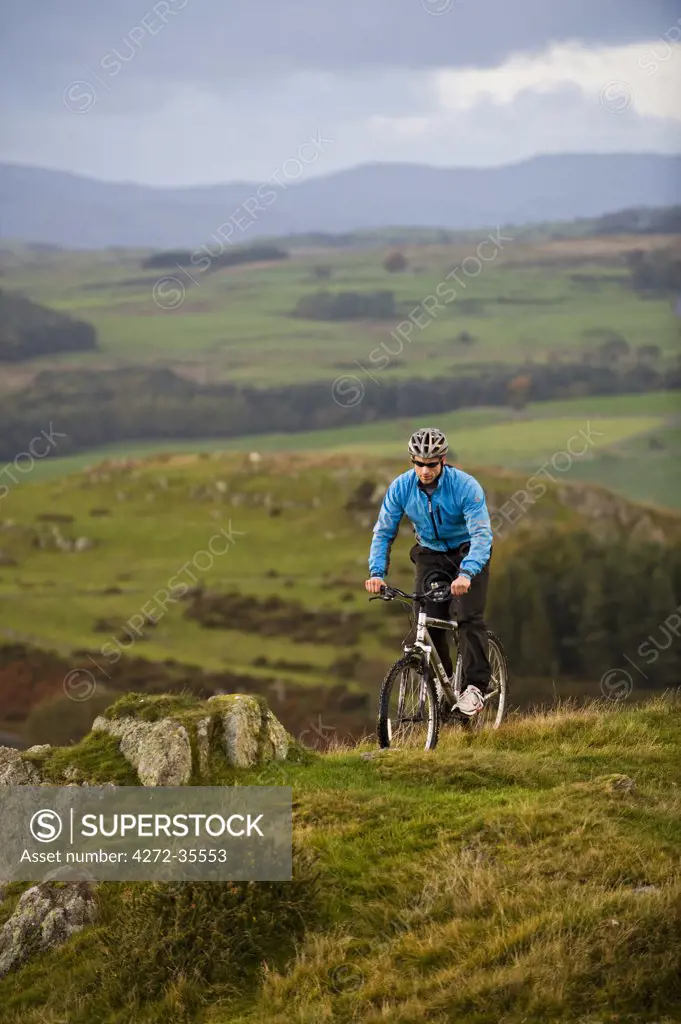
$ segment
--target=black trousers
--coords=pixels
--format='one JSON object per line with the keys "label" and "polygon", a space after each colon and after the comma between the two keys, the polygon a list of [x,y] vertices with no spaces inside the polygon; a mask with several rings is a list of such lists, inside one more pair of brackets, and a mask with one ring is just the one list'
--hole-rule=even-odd
{"label": "black trousers", "polygon": [[[484,618],[490,570],[491,552],[490,558],[480,572],[472,578],[468,592],[460,597],[443,602],[425,601],[425,610],[428,615],[446,619],[452,617],[459,622],[459,641],[462,659],[462,687],[473,683],[485,694],[490,680],[489,650],[486,624]],[[431,579],[453,581],[458,574],[460,564],[471,546],[467,543],[459,548],[441,552],[424,547],[417,543],[410,549],[410,557],[416,568],[414,590],[421,591],[429,587]],[[449,645],[450,631],[434,627],[429,630],[432,640],[447,673],[451,676],[453,668]]]}

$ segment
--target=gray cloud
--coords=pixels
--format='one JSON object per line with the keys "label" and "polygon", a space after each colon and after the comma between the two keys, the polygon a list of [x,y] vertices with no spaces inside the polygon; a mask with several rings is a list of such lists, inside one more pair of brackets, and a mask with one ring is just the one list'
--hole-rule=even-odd
{"label": "gray cloud", "polygon": [[[60,116],[27,118],[14,133],[10,124],[1,133],[10,141],[12,160],[74,170],[102,179],[137,181],[150,184],[175,185],[269,178],[320,127],[325,138],[334,140],[305,171],[305,179],[371,161],[427,163],[439,166],[481,166],[508,163],[541,153],[586,152],[681,151],[681,123],[639,116],[632,108],[616,115],[575,87],[564,86],[547,95],[525,89],[507,106],[484,100],[470,110],[450,114],[437,112],[426,118],[423,130],[412,137],[395,132],[389,120],[378,126],[373,114],[381,108],[380,97],[347,107],[342,91],[324,97],[318,108],[305,109],[302,84],[271,98],[270,104],[226,104],[211,95],[174,94],[167,105],[150,117],[145,109],[125,117],[97,116],[97,107],[81,119],[63,109]],[[389,114],[392,106],[386,100],[382,108]]]}
{"label": "gray cloud", "polygon": [[[552,40],[578,39],[593,45],[620,44],[660,36],[680,15],[678,0],[482,0],[302,0],[116,0],[116,4],[100,4],[87,0],[9,0],[5,0],[2,47],[5,81],[21,82],[23,89],[59,89],[63,78],[77,78],[86,66],[93,67],[114,50],[124,57],[139,51],[129,66],[130,75],[208,84],[213,88],[228,88],[235,78],[274,77],[296,70],[415,69],[442,66],[493,66],[515,51],[539,49]],[[454,5],[439,17],[424,8],[439,9]]]}
{"label": "gray cloud", "polygon": [[[436,68],[495,67],[515,53],[538,53],[554,42],[579,41],[592,48],[658,39],[681,15],[678,0],[425,0],[203,0],[119,0],[101,5],[93,0],[3,0],[0,85],[8,101],[0,114],[1,159],[74,170],[104,178],[170,184],[265,178],[318,128],[337,142],[308,173],[325,173],[368,160],[395,160],[472,165],[512,161],[541,151],[679,149],[679,125],[627,111],[620,118],[606,113],[594,98],[562,85],[543,95],[527,90],[505,106],[481,100],[475,108],[447,118],[438,111],[427,72]],[[418,137],[378,127],[375,119],[426,119],[427,125]],[[450,7],[440,16],[427,12]]]}

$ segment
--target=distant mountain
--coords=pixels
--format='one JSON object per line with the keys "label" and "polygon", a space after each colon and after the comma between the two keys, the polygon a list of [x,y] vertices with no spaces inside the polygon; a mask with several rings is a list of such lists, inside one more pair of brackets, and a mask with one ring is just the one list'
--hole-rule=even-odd
{"label": "distant mountain", "polygon": [[296,183],[235,182],[222,185],[176,188],[157,188],[133,184],[104,182],[72,174],[31,167],[0,164],[0,231],[3,238],[73,247],[136,246],[158,248],[199,245],[210,240],[222,224],[235,244],[260,236],[274,237],[313,231],[342,232],[395,225],[468,229],[501,224],[519,224],[597,216],[633,207],[671,205],[681,203],[681,157],[652,154],[571,154],[536,157],[513,165],[493,168],[437,168],[414,164],[374,163]]}

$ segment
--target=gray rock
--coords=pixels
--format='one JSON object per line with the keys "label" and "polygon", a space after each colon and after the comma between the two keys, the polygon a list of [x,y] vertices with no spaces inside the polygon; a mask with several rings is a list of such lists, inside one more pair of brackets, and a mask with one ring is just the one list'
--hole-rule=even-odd
{"label": "gray rock", "polygon": [[86,537],[82,536],[77,538],[74,543],[73,548],[76,552],[82,552],[94,548],[95,544],[93,540]]}
{"label": "gray rock", "polygon": [[221,716],[223,727],[223,746],[228,762],[235,767],[251,767],[258,762],[258,740],[262,724],[260,705],[255,698],[241,695],[231,695],[224,697],[210,697],[208,703],[219,703],[225,708]]}
{"label": "gray rock", "polygon": [[39,774],[35,767],[23,759],[19,750],[2,746],[0,750],[0,786],[27,785],[39,785],[41,781]]}
{"label": "gray rock", "polygon": [[92,726],[92,732],[104,732],[120,739],[120,752],[135,769],[143,786],[180,786],[188,783],[192,773],[192,759],[189,735],[184,725],[170,718],[154,722],[148,722],[130,717],[110,720],[98,715]]}
{"label": "gray rock", "polygon": [[633,792],[636,787],[635,781],[631,778],[624,775],[616,774],[609,777],[608,781],[610,789],[614,791]]}
{"label": "gray rock", "polygon": [[288,752],[288,736],[284,728],[272,713],[267,710],[264,715],[259,702],[254,696],[239,694],[235,695],[217,695],[209,698],[207,703],[219,711],[222,724],[223,751],[229,763],[236,767],[251,767],[257,763],[285,759]]}
{"label": "gray rock", "polygon": [[207,717],[200,720],[197,724],[197,730],[196,734],[199,772],[202,778],[207,777],[209,770],[211,748],[215,731],[216,718]]}
{"label": "gray rock", "polygon": [[95,923],[97,914],[93,888],[88,882],[71,882],[57,886],[48,881],[30,888],[23,893],[15,911],[0,931],[0,978],[20,966],[35,954],[63,945],[73,934],[80,931],[87,925]]}
{"label": "gray rock", "polygon": [[268,711],[266,716],[265,729],[265,739],[261,751],[261,758],[266,761],[272,760],[274,761],[285,760],[287,756],[289,748],[289,737],[284,727],[274,715]]}

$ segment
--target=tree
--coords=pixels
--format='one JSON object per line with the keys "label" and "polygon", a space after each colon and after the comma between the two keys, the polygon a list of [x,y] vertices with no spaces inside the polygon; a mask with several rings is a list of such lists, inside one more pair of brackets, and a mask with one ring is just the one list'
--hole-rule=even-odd
{"label": "tree", "polygon": [[74,319],[59,311],[34,303],[20,294],[0,291],[0,361],[18,361],[44,355],[53,355],[61,352],[92,351],[97,349],[97,334],[95,328],[88,323]]}
{"label": "tree", "polygon": [[532,378],[528,375],[523,374],[515,377],[508,383],[507,387],[510,403],[513,408],[519,410],[525,407],[532,383]]}
{"label": "tree", "polygon": [[661,354],[660,346],[656,344],[646,344],[637,347],[637,354],[640,362],[654,362],[658,360]]}
{"label": "tree", "polygon": [[626,255],[626,260],[630,273],[630,284],[633,290],[643,294],[647,294],[652,296],[673,293],[681,290],[681,260],[676,256],[672,256],[671,250],[658,250],[650,252],[645,252],[641,250],[631,250]]}
{"label": "tree", "polygon": [[616,362],[622,357],[626,357],[631,351],[630,346],[624,337],[616,332],[613,332],[611,336],[601,343],[598,350],[602,360],[605,363]]}
{"label": "tree", "polygon": [[405,256],[400,252],[394,252],[387,256],[383,263],[384,268],[390,273],[403,272],[409,264]]}
{"label": "tree", "polygon": [[396,315],[394,296],[392,291],[381,290],[370,292],[342,291],[332,292],[322,290],[300,299],[295,307],[294,316],[310,319],[325,320],[390,319]]}

